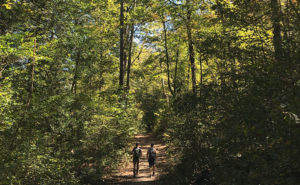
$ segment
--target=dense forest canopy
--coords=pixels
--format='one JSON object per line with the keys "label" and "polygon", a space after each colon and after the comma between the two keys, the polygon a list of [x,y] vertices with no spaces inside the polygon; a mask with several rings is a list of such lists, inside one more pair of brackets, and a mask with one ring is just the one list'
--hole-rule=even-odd
{"label": "dense forest canopy", "polygon": [[300,2],[296,0],[1,0],[0,5],[0,184],[102,184],[104,175],[116,168],[122,158],[127,155],[132,136],[145,130],[155,134],[167,143],[169,156],[175,163],[167,176],[169,184],[268,185],[295,185],[300,183],[300,52]]}

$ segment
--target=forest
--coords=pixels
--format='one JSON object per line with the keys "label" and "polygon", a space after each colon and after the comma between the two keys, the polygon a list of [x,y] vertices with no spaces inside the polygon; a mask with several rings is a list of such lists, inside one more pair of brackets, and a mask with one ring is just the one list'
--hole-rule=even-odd
{"label": "forest", "polygon": [[170,165],[160,180],[161,184],[237,185],[300,185],[300,2],[296,0],[0,0],[0,185],[69,184],[106,184],[105,177],[120,165],[124,159],[131,160],[132,138],[137,134],[149,132],[165,144]]}

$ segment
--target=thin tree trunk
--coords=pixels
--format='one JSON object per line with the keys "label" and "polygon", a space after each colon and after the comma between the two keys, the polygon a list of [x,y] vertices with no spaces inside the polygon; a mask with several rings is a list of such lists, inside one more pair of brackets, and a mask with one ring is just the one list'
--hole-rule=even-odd
{"label": "thin tree trunk", "polygon": [[166,28],[165,21],[161,22],[163,23],[164,35],[164,44],[166,57],[167,71],[168,86],[169,90],[170,91],[173,96],[174,94],[174,93],[171,86],[170,77],[170,65],[169,67],[170,63],[168,50],[167,41],[167,32]]}
{"label": "thin tree trunk", "polygon": [[178,68],[179,56],[179,47],[177,47],[176,56],[175,67],[175,71],[173,84],[174,90],[174,95],[175,97],[178,90],[177,87],[178,89],[177,84],[177,72]]}
{"label": "thin tree trunk", "polygon": [[284,35],[283,33],[284,37],[284,41],[285,39],[287,43],[286,52],[286,56],[288,61],[290,60],[291,54],[291,48],[290,35],[288,30],[290,29],[290,24],[289,20],[290,14],[290,3],[288,0],[286,3],[286,11],[287,17],[285,18],[283,18],[283,23],[284,31],[283,29]]}
{"label": "thin tree trunk", "polygon": [[[131,20],[132,22],[130,26],[131,26],[130,29],[129,47],[128,52],[128,58],[127,75],[127,79],[126,84],[127,90],[129,93],[130,87],[130,72],[131,68],[132,56],[132,51],[133,39],[135,30],[134,29],[135,25],[133,20]],[[133,10],[135,9],[136,5],[136,0],[134,0]]]}
{"label": "thin tree trunk", "polygon": [[202,58],[202,57],[200,53],[199,54],[200,71],[200,92],[199,96],[201,97],[202,92],[201,94],[202,91],[203,79],[203,67],[202,63],[203,65]]}
{"label": "thin tree trunk", "polygon": [[[164,80],[165,79],[161,78],[162,86],[163,96],[166,97],[168,96],[166,95],[164,86],[165,86]],[[160,63],[161,75],[163,73],[162,64],[162,59],[160,59]]]}
{"label": "thin tree trunk", "polygon": [[[125,31],[124,36],[125,37],[124,42],[124,58],[123,62],[124,60],[123,73],[123,82],[124,80],[127,75],[127,67],[128,63],[129,51],[130,53],[129,49],[130,39],[129,41],[130,37],[131,25],[126,24],[125,27],[127,28],[123,31]],[[126,12],[128,13],[129,11],[127,8]]]}
{"label": "thin tree trunk", "polygon": [[190,23],[191,25],[191,15],[192,13],[190,5],[189,0],[187,0],[186,3],[188,7],[187,14],[186,26],[187,30],[188,42],[189,58],[191,66],[192,85],[192,89],[195,96],[196,94],[196,80],[195,57],[194,49],[193,45],[192,36],[192,29]]}
{"label": "thin tree trunk", "polygon": [[188,90],[190,87],[190,73],[191,67],[189,66],[191,66],[189,62],[188,64],[188,72],[187,76],[188,84],[187,83]]}
{"label": "thin tree trunk", "polygon": [[120,61],[119,68],[120,66],[119,81],[119,88],[122,89],[123,89],[124,72],[124,0],[120,0]]}
{"label": "thin tree trunk", "polygon": [[201,55],[199,53],[200,57],[199,55],[200,70],[200,84],[202,87],[203,83],[203,72],[202,59]]}
{"label": "thin tree trunk", "polygon": [[126,83],[127,91],[129,91],[130,87],[130,75],[132,55],[132,46],[133,42],[134,30],[134,23],[131,24],[130,39],[128,53],[128,59],[127,74],[127,79]]}
{"label": "thin tree trunk", "polygon": [[[127,52],[125,51],[124,52],[123,66],[123,82],[126,75],[127,63],[127,58],[128,60],[127,56]],[[127,42],[126,45],[128,44]],[[123,49],[125,50],[125,48]]]}
{"label": "thin tree trunk", "polygon": [[281,33],[280,18],[280,5],[278,1],[279,0],[271,0],[272,17],[273,35],[273,42],[274,48],[275,60],[278,62],[282,61],[283,57],[282,48],[281,42],[282,43]]}

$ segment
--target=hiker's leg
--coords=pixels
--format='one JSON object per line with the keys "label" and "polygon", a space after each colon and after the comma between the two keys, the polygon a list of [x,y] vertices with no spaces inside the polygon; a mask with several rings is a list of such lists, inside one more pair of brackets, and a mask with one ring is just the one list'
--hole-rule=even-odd
{"label": "hiker's leg", "polygon": [[153,166],[153,175],[155,175],[155,163]]}
{"label": "hiker's leg", "polygon": [[135,163],[133,161],[133,174],[135,174]]}
{"label": "hiker's leg", "polygon": [[139,172],[139,160],[137,163],[137,167],[136,174],[140,173]]}

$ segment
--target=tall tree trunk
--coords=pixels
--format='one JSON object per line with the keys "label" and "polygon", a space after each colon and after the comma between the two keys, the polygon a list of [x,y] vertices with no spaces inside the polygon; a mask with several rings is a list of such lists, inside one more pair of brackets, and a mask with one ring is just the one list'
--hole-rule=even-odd
{"label": "tall tree trunk", "polygon": [[[124,61],[123,70],[123,82],[124,80],[127,75],[126,72],[127,74],[127,69],[129,53],[130,52],[129,50],[130,40],[129,40],[130,38],[131,24],[125,24],[127,25],[123,25],[127,28],[123,30],[125,31],[124,34],[124,56],[123,63]],[[128,13],[129,11],[127,8],[126,12]],[[124,21],[126,21],[125,19]]]}
{"label": "tall tree trunk", "polygon": [[[177,84],[178,84],[177,79],[178,64],[179,60],[179,47],[177,47],[176,55],[175,66],[175,71],[173,84],[174,90],[174,95],[175,97],[178,90],[177,87],[178,89]],[[180,40],[180,37],[179,38]]]}
{"label": "tall tree trunk", "polygon": [[[165,90],[164,86],[165,86],[164,80],[165,79],[161,78],[162,86],[163,95],[166,99],[167,96],[165,92]],[[160,57],[160,63],[161,75],[163,73],[162,64],[162,60]]]}
{"label": "tall tree trunk", "polygon": [[189,62],[188,64],[188,68],[187,79],[187,84],[188,82],[187,86],[189,90],[190,87],[190,76],[191,66],[190,68],[191,64]]}
{"label": "tall tree trunk", "polygon": [[273,41],[275,58],[277,62],[278,62],[282,61],[283,57],[282,42],[281,34],[280,17],[281,17],[280,12],[280,5],[278,1],[279,0],[271,0],[272,18],[271,16],[272,21],[273,31]]}
{"label": "tall tree trunk", "polygon": [[124,72],[124,0],[120,0],[120,61],[119,68],[120,66],[119,81],[119,88],[122,89],[123,89]]}
{"label": "tall tree trunk", "polygon": [[132,52],[133,37],[134,35],[134,23],[131,24],[130,37],[129,45],[128,54],[128,58],[127,73],[127,79],[126,83],[127,91],[129,91],[130,87],[130,72],[131,68]]}
{"label": "tall tree trunk", "polygon": [[199,56],[200,70],[200,96],[201,98],[201,93],[203,82],[203,72],[202,59],[201,55],[199,52]]}
{"label": "tall tree trunk", "polygon": [[[134,31],[135,26],[133,18],[131,21],[132,21],[131,25],[130,26],[130,34],[129,43],[128,54],[128,58],[127,75],[127,79],[126,84],[127,90],[129,93],[130,87],[130,73],[132,61],[132,50],[133,40],[135,29]],[[135,9],[136,5],[136,0],[134,0],[133,10]]]}
{"label": "tall tree trunk", "polygon": [[125,42],[124,48],[124,52],[123,67],[123,82],[126,75],[127,63],[127,58],[128,60],[127,55],[127,50],[126,52],[125,47],[128,43]]}
{"label": "tall tree trunk", "polygon": [[164,36],[164,44],[166,57],[167,71],[168,86],[169,90],[170,91],[173,96],[174,94],[174,93],[171,86],[170,77],[170,65],[169,67],[170,63],[168,50],[167,41],[167,32],[166,27],[164,19],[163,21],[162,24],[163,22]]}
{"label": "tall tree trunk", "polygon": [[283,18],[283,25],[284,29],[283,30],[284,34],[282,35],[284,35],[284,39],[286,42],[286,58],[289,62],[291,55],[291,46],[289,30],[290,30],[290,20],[289,22],[290,14],[290,3],[288,0],[286,3],[286,18]]}
{"label": "tall tree trunk", "polygon": [[187,30],[188,42],[189,58],[191,66],[192,86],[192,87],[194,95],[196,95],[196,80],[195,57],[194,49],[193,44],[192,36],[191,19],[191,14],[192,14],[190,2],[189,0],[186,1],[187,9],[187,15],[186,26]]}

